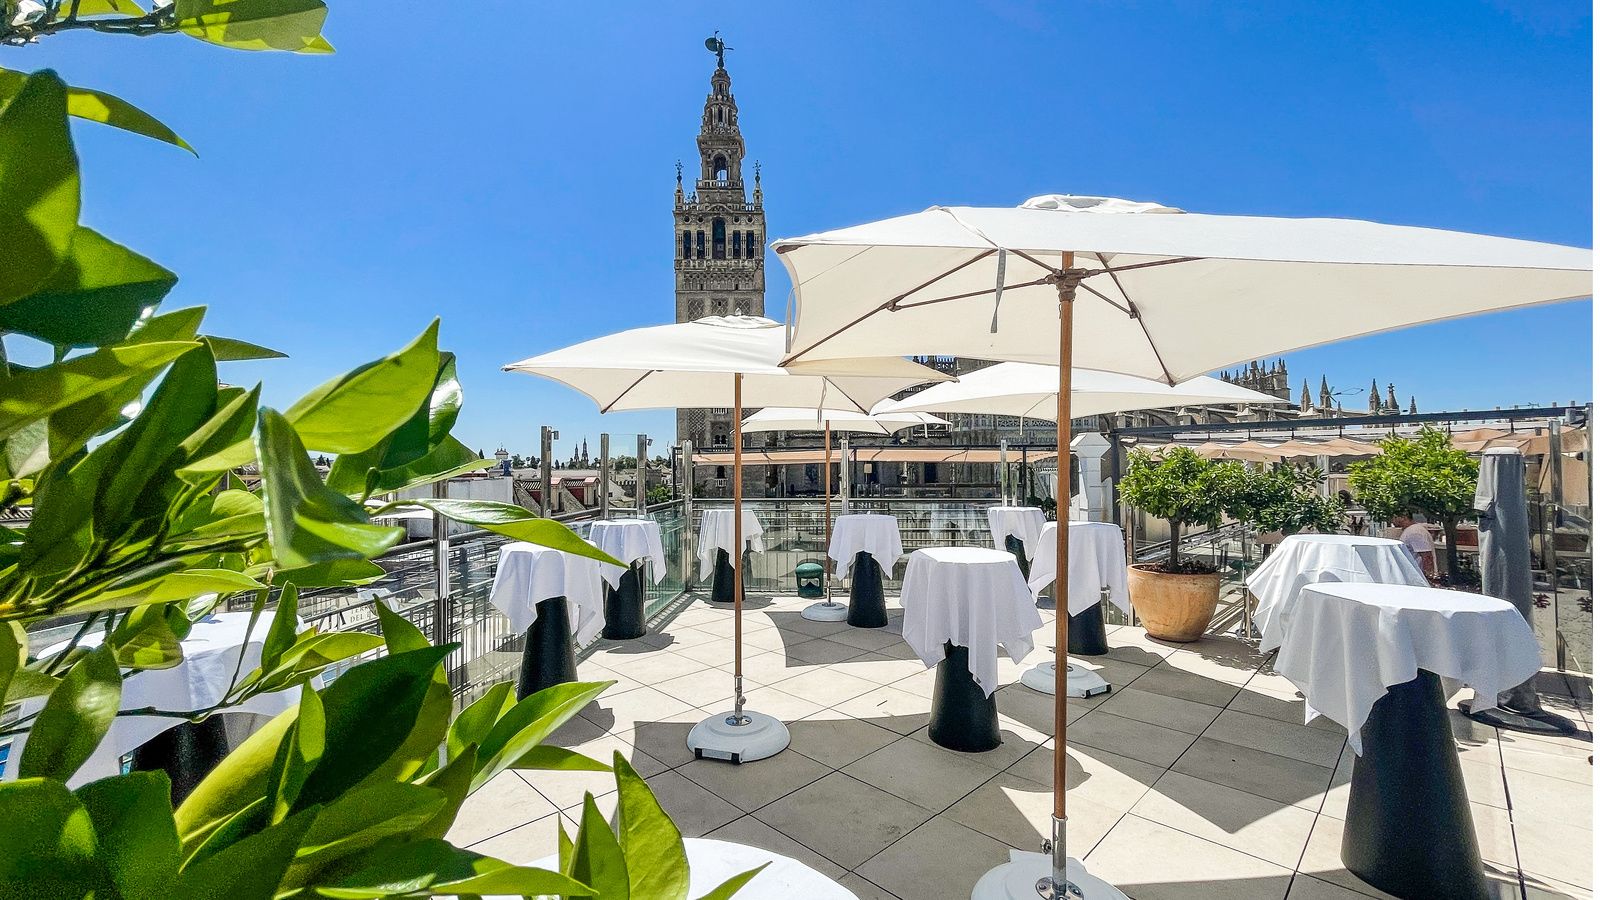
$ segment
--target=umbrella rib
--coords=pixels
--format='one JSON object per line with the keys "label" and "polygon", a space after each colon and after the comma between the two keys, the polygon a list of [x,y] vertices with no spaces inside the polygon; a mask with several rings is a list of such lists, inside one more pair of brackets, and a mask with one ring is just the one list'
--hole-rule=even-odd
{"label": "umbrella rib", "polygon": [[791,351],[779,364],[784,365],[793,362],[800,356],[811,351],[881,311],[894,309],[899,300],[933,284],[997,252],[996,250],[986,250],[942,273],[864,313],[803,349],[798,351]]}
{"label": "umbrella rib", "polygon": [[1104,254],[1096,252],[1095,256],[1110,276],[1113,282],[1128,304],[1128,313],[1138,323],[1141,330],[1146,339],[1168,385],[1175,385],[1176,381],[1171,375],[1170,371],[1154,341],[1145,325],[1136,305],[1121,282],[1116,270],[1111,268]]}
{"label": "umbrella rib", "polygon": [[609,402],[600,409],[600,413],[603,414],[610,412],[615,405],[635,387],[651,374],[655,374],[658,370],[649,370],[643,374]]}
{"label": "umbrella rib", "polygon": [[[897,311],[949,301],[993,296],[995,292],[993,288],[987,288],[981,290],[900,304],[896,304],[890,311]],[[1003,290],[1010,290],[1041,285],[1047,283],[1047,278],[1040,278],[1032,281],[1004,286]]]}

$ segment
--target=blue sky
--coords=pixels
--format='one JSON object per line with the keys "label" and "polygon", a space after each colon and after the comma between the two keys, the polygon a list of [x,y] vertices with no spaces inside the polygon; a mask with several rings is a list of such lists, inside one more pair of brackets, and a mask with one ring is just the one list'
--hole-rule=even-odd
{"label": "blue sky", "polygon": [[[328,376],[399,346],[439,315],[444,344],[458,352],[468,403],[457,431],[472,447],[534,450],[540,423],[559,427],[563,456],[579,437],[649,431],[662,451],[673,430],[670,412],[599,416],[587,398],[539,379],[500,372],[501,365],[578,339],[672,319],[672,163],[694,164],[694,137],[714,61],[701,42],[721,28],[750,157],[762,161],[770,236],[810,233],[941,204],[1010,205],[1046,192],[1116,195],[1216,213],[1354,217],[1592,246],[1592,23],[1587,3],[1187,3],[919,2],[743,4],[715,16],[698,4],[581,4],[467,3],[453,20],[425,21],[412,5],[333,1],[326,33],[340,52],[324,58],[230,52],[179,36],[144,40],[74,33],[0,53],[0,66],[57,69],[71,82],[112,91],[158,115],[197,147],[201,157],[90,124],[76,129],[85,170],[84,221],[180,273],[168,306],[209,304],[211,330],[284,349],[291,360],[234,365],[224,375],[235,384],[265,380],[267,402],[283,407]],[[1373,376],[1430,410],[1591,399],[1591,304],[1587,301],[1420,328],[1290,355],[1293,383],[1324,374],[1358,406]],[[768,310],[781,316],[788,278],[768,254]]]}

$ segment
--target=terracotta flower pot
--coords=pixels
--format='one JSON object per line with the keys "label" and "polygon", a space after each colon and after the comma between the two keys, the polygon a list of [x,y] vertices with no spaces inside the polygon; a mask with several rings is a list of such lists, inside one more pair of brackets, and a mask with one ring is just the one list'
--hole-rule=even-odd
{"label": "terracotta flower pot", "polygon": [[1152,638],[1180,642],[1192,642],[1202,637],[1214,614],[1219,600],[1221,577],[1219,573],[1188,575],[1164,574],[1152,570],[1152,563],[1128,566],[1130,598],[1141,623]]}

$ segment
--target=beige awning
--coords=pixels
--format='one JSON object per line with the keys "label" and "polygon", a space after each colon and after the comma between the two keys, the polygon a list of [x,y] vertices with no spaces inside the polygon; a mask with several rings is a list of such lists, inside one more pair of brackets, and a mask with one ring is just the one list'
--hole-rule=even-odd
{"label": "beige awning", "polygon": [[[858,462],[884,463],[897,462],[914,463],[997,464],[1001,461],[999,449],[990,448],[931,448],[909,447],[874,447],[854,449],[853,455]],[[770,465],[820,464],[824,461],[822,448],[792,450],[746,450],[743,454],[743,466]],[[696,453],[693,457],[695,465],[733,465],[732,451],[714,453]],[[1052,449],[1029,449],[1026,456],[1030,462],[1056,459],[1056,451]],[[1008,449],[1007,461],[1016,462],[1022,459],[1022,449]]]}

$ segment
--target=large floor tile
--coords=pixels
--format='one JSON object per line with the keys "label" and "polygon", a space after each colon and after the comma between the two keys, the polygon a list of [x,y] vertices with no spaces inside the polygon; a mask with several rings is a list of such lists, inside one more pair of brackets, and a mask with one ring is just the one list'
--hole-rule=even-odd
{"label": "large floor tile", "polygon": [[755,817],[847,869],[853,869],[933,817],[934,813],[840,772],[835,772],[755,812]]}
{"label": "large floor tile", "polygon": [[844,773],[927,809],[939,810],[949,806],[993,776],[996,770],[970,758],[972,754],[959,753],[911,738],[903,738],[860,759],[843,768]]}
{"label": "large floor tile", "polygon": [[1203,733],[1219,714],[1218,708],[1205,704],[1141,690],[1133,685],[1111,693],[1100,707],[1103,711],[1127,718],[1195,735]]}
{"label": "large floor tile", "polygon": [[1587,829],[1540,819],[1524,818],[1513,812],[1513,826],[1521,865],[1525,871],[1550,879],[1587,889],[1594,888],[1593,868],[1594,834]]}
{"label": "large floor tile", "polygon": [[636,748],[669,767],[676,767],[694,759],[694,754],[687,747],[687,737],[694,723],[687,721],[647,721],[638,723],[631,731],[626,732]]}
{"label": "large floor tile", "polygon": [[[556,854],[559,846],[558,829],[563,820],[559,814],[553,813],[532,822],[521,825],[471,845],[469,850],[519,865],[526,865]],[[569,823],[567,829],[569,835],[575,834],[575,830]],[[449,837],[450,841],[461,845],[454,837]]]}
{"label": "large floor tile", "polygon": [[830,707],[882,687],[867,680],[830,669],[812,671],[780,682],[781,690],[826,707]]}
{"label": "large floor tile", "polygon": [[763,760],[737,765],[717,760],[694,760],[675,770],[745,812],[752,812],[828,774],[830,768],[797,752],[785,751]]}
{"label": "large floor tile", "polygon": [[613,733],[635,729],[643,722],[694,721],[699,717],[698,711],[687,703],[646,686],[614,695],[608,692],[580,712],[580,716]]}
{"label": "large floor tile", "polygon": [[[730,673],[717,668],[710,668],[651,683],[653,688],[688,705],[707,709],[718,708],[731,704],[735,693],[735,679]],[[747,694],[762,684],[746,674],[744,686]]]}
{"label": "large floor tile", "polygon": [[863,678],[884,685],[888,685],[924,671],[927,667],[918,659],[905,659],[875,651],[871,651],[836,664],[837,670],[854,676]]}
{"label": "large floor tile", "polygon": [[662,807],[686,837],[703,836],[740,817],[743,813],[740,809],[676,771],[667,771],[645,780]]}
{"label": "large floor tile", "polygon": [[878,628],[863,628],[853,627],[828,635],[828,640],[870,651],[876,650],[903,642],[901,634]]}
{"label": "large floor tile", "polygon": [[1519,823],[1531,819],[1539,819],[1589,830],[1593,827],[1592,811],[1593,792],[1590,786],[1547,775],[1506,768],[1504,776],[1515,820]]}
{"label": "large floor tile", "polygon": [[866,721],[903,735],[909,734],[927,726],[931,709],[932,699],[889,687],[881,687],[834,705],[835,711]]}
{"label": "large floor tile", "polygon": [[619,659],[603,664],[608,668],[645,685],[654,685],[672,678],[704,670],[705,664],[670,651],[662,650],[627,659]]}
{"label": "large floor tile", "polygon": [[1133,806],[1131,813],[1291,869],[1298,864],[1316,817],[1315,813],[1176,772],[1168,772]]}
{"label": "large floor tile", "polygon": [[447,835],[450,841],[459,846],[473,844],[545,817],[557,811],[557,807],[519,777],[517,772],[507,770],[496,776],[478,790],[467,797]]}
{"label": "large floor tile", "polygon": [[1224,710],[1203,734],[1207,737],[1331,768],[1337,763],[1347,741],[1345,733],[1323,730],[1232,710]]}
{"label": "large floor tile", "polygon": [[705,835],[709,838],[761,848],[796,860],[814,869],[836,882],[846,875],[845,870],[826,858],[752,816],[744,816]]}
{"label": "large floor tile", "polygon": [[1067,740],[1069,745],[1078,744],[1114,753],[1166,768],[1179,759],[1196,737],[1192,734],[1111,714],[1103,706],[1067,726]]}
{"label": "large floor tile", "polygon": [[1282,900],[1289,887],[1293,871],[1230,848],[1136,816],[1124,816],[1085,859],[1091,873],[1114,884],[1134,900]]}
{"label": "large floor tile", "polygon": [[1215,680],[1170,666],[1167,662],[1162,663],[1145,671],[1133,685],[1141,690],[1224,708],[1230,703],[1240,690],[1238,685]]}
{"label": "large floor tile", "polygon": [[1501,759],[1506,768],[1544,775],[1585,785],[1593,784],[1593,764],[1584,756],[1544,752],[1537,749],[1525,749],[1532,745],[1525,743],[1515,747],[1505,746],[1500,749]]}
{"label": "large floor tile", "polygon": [[1106,656],[1072,657],[1073,664],[1094,672],[1113,686],[1126,685],[1150,671],[1150,667],[1122,661],[1107,655]]}
{"label": "large floor tile", "polygon": [[[1120,812],[1127,812],[1164,773],[1160,767],[1092,748],[1068,746],[1067,780],[1069,804],[1080,797]],[[1026,778],[1048,789],[1053,783],[1053,747],[1047,745],[1034,750],[1006,771],[1011,774]]]}
{"label": "large floor tile", "polygon": [[[518,770],[517,774],[525,781],[559,809],[566,810],[581,804],[585,792],[599,796],[615,790],[615,776],[610,772]],[[635,746],[632,731],[616,734],[608,734],[572,747],[575,751],[609,765],[613,763],[614,753],[620,752],[641,777],[648,778],[666,770],[668,766]]]}
{"label": "large floor tile", "polygon": [[1201,736],[1171,768],[1178,772],[1284,803],[1300,805],[1313,810],[1319,807],[1333,775],[1333,769]]}
{"label": "large floor tile", "polygon": [[871,882],[856,873],[849,873],[836,881],[840,886],[852,892],[858,900],[903,900],[884,888]]}
{"label": "large floor tile", "polygon": [[858,872],[869,880],[902,897],[967,897],[979,878],[989,869],[1009,860],[1009,848],[997,841],[944,818],[938,818],[924,824],[859,867]]}
{"label": "large floor tile", "polygon": [[[964,797],[942,815],[947,818],[1017,849],[1035,852],[1050,834],[1054,795],[1049,787],[1009,773],[1001,773]],[[1072,797],[1069,801],[1068,852],[1080,858],[1089,852],[1124,813],[1080,797]]]}

